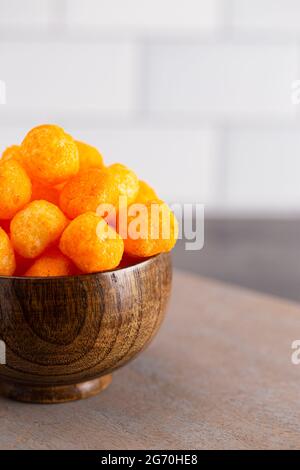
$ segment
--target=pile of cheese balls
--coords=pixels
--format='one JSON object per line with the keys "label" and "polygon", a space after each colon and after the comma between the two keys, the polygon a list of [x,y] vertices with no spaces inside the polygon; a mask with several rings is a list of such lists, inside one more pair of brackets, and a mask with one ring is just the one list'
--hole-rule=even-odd
{"label": "pile of cheese balls", "polygon": [[[166,204],[160,200],[153,189],[146,183],[139,180],[135,173],[125,166],[118,163],[105,167],[102,156],[96,148],[75,140],[60,127],[55,125],[42,125],[32,129],[26,136],[20,145],[13,145],[5,150],[0,161],[0,276],[63,276],[97,272],[114,269],[120,266],[126,266],[126,258],[135,260],[170,251],[175,245],[178,234],[178,225],[175,217]],[[130,231],[120,230],[117,217],[110,220],[110,213],[99,215],[99,206],[106,205],[114,207],[116,213],[127,210],[126,222],[128,226],[134,219],[129,210],[132,205],[137,203],[146,208],[147,222],[147,234],[130,236]],[[165,219],[168,220],[169,228],[168,237],[162,235],[162,228]],[[151,208],[155,202],[158,209],[158,217],[153,217]],[[120,200],[127,202],[120,207]]]}

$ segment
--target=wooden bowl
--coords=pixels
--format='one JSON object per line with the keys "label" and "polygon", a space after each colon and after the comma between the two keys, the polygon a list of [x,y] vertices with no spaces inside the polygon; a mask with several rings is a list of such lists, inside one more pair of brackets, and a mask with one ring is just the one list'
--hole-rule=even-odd
{"label": "wooden bowl", "polygon": [[170,293],[172,275],[171,258],[170,254],[161,254],[133,266],[108,272],[70,277],[36,278],[0,277],[0,339],[6,344],[6,365],[0,365],[0,393],[11,398],[26,402],[45,403],[56,403],[85,398],[96,394],[105,388],[111,381],[111,372],[127,363],[146,347],[156,334],[163,319]]}

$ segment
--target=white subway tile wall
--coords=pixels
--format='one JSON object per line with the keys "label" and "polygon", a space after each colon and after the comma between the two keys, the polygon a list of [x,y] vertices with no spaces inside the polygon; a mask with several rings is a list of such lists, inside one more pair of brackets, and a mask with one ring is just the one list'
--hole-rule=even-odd
{"label": "white subway tile wall", "polygon": [[170,113],[198,114],[212,118],[223,119],[253,117],[280,117],[295,112],[290,100],[291,84],[297,73],[297,49],[289,46],[272,45],[256,46],[245,44],[228,44],[219,43],[211,45],[168,45],[160,44],[149,47],[148,53],[149,59],[148,68],[149,110]]}
{"label": "white subway tile wall", "polygon": [[60,40],[50,43],[0,42],[0,72],[7,84],[7,112],[20,108],[24,110],[39,110],[75,112],[79,113],[82,109],[87,110],[111,113],[125,112],[131,115],[132,109],[136,106],[135,96],[137,73],[137,44],[124,42],[116,43],[82,43],[64,42]]}
{"label": "white subway tile wall", "polygon": [[67,15],[68,27],[71,29],[81,27],[89,28],[94,27],[101,28],[101,30],[118,32],[120,31],[163,32],[173,31],[177,33],[181,31],[191,31],[208,30],[217,28],[219,17],[218,0],[108,0],[67,0]]}
{"label": "white subway tile wall", "polygon": [[12,27],[16,24],[18,27],[33,26],[37,25],[41,26],[45,25],[49,22],[51,9],[51,3],[47,0],[0,0],[0,27],[7,26]]}
{"label": "white subway tile wall", "polygon": [[271,206],[273,210],[283,211],[287,208],[291,210],[299,210],[300,198],[299,186],[300,164],[300,130],[264,130],[233,130],[228,133],[229,147],[228,156],[228,197],[226,201],[227,207],[243,210],[268,210]]}
{"label": "white subway tile wall", "polygon": [[300,25],[299,21],[300,13],[300,4],[299,0],[232,0],[233,4],[233,24],[236,29],[243,30],[250,32],[254,30],[258,32],[266,31],[267,32],[273,31],[276,33],[300,33]]}
{"label": "white subway tile wall", "polygon": [[300,106],[291,105],[291,83],[300,78],[300,2],[296,0],[20,0],[0,0],[0,79],[6,82],[7,105],[0,105],[0,151],[10,144],[21,141],[27,129],[42,122],[57,122],[79,138],[98,146],[107,162],[122,161],[136,169],[140,176],[156,186],[158,193],[170,202],[205,202],[208,211],[243,213],[254,212],[300,212],[300,148]]}

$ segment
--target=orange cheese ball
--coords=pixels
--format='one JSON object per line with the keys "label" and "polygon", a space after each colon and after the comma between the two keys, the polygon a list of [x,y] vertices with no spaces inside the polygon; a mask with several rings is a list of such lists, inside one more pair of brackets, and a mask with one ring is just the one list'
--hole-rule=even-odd
{"label": "orange cheese ball", "polygon": [[151,200],[159,199],[154,189],[145,182],[141,180],[139,182],[139,191],[136,198],[136,202],[141,203],[145,203]]}
{"label": "orange cheese ball", "polygon": [[18,211],[24,207],[30,200],[32,192],[32,187],[31,182],[27,174],[21,165],[13,159],[2,161],[0,161],[0,219],[11,219],[16,213]]}
{"label": "orange cheese ball", "polygon": [[62,191],[60,197],[60,206],[63,212],[71,219],[90,211],[95,212],[100,204],[111,204],[116,207],[118,203],[119,190],[113,175],[106,168],[100,169],[92,168],[79,174],[67,182]]}
{"label": "orange cheese ball", "polygon": [[59,190],[52,186],[47,186],[35,180],[33,181],[32,182],[32,194],[31,201],[38,200],[45,200],[54,204],[57,205],[59,204],[59,194],[60,196]]}
{"label": "orange cheese ball", "polygon": [[139,181],[135,173],[124,165],[117,163],[108,167],[109,171],[113,176],[118,188],[119,196],[123,196],[127,198],[127,204],[131,204],[135,200],[139,190]]}
{"label": "orange cheese ball", "polygon": [[61,193],[63,189],[66,184],[66,182],[62,183],[58,185],[55,185],[54,187],[57,192],[58,190],[59,195]]}
{"label": "orange cheese ball", "polygon": [[22,159],[21,147],[18,145],[13,145],[9,147],[3,152],[3,153],[1,157],[2,161],[13,159],[17,161],[22,164],[23,158]]}
{"label": "orange cheese ball", "polygon": [[10,228],[11,232],[11,241],[17,253],[25,258],[35,258],[40,255],[53,243],[58,239],[65,228],[68,222],[66,218],[59,208],[50,202],[43,200],[34,201],[29,204],[22,210],[15,215],[11,222]]}
{"label": "orange cheese ball", "polygon": [[0,228],[0,276],[12,276],[14,273],[16,268],[16,264],[14,252],[12,245],[9,238],[7,234],[4,230]]}
{"label": "orange cheese ball", "polygon": [[103,158],[99,151],[94,147],[87,144],[83,142],[77,141],[75,141],[79,152],[80,172],[84,171],[90,168],[100,168],[104,167]]}
{"label": "orange cheese ball", "polygon": [[26,271],[25,276],[39,277],[62,276],[72,275],[74,272],[73,264],[70,259],[65,256],[57,249],[53,249],[45,252],[41,257],[36,260],[30,268]]}
{"label": "orange cheese ball", "polygon": [[110,227],[103,219],[92,212],[88,212],[79,216],[70,223],[63,233],[61,238],[59,247],[62,252],[71,259],[80,270],[85,273],[99,272],[116,268],[119,264],[122,258],[124,250],[124,244],[122,239],[113,228]]}
{"label": "orange cheese ball", "polygon": [[75,142],[72,137],[65,133],[63,129],[54,125],[43,125],[35,128],[30,131],[22,142],[21,148],[25,166],[30,176],[34,179],[36,179],[45,184],[58,184],[65,181],[79,172],[79,159],[78,150]]}
{"label": "orange cheese ball", "polygon": [[125,254],[137,257],[149,257],[164,252],[170,252],[175,245],[178,235],[178,223],[175,216],[169,208],[164,202],[157,200],[153,200],[143,204],[139,204],[140,208],[137,208],[137,212],[133,215],[129,212],[135,205],[129,208],[128,224],[127,229],[127,234],[121,233],[124,240]]}

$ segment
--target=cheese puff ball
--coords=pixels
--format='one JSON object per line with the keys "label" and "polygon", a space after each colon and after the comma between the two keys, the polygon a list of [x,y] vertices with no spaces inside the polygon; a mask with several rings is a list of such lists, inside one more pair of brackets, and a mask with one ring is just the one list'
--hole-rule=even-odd
{"label": "cheese puff ball", "polygon": [[128,215],[128,219],[127,234],[123,234],[125,251],[127,255],[138,257],[149,257],[164,252],[170,252],[175,245],[178,235],[178,223],[175,216],[169,208],[164,202],[157,200],[149,201],[145,204],[136,204],[137,209],[134,208],[135,204],[129,208]]}
{"label": "cheese puff ball", "polygon": [[47,247],[59,239],[68,222],[66,218],[59,208],[50,202],[43,200],[34,201],[29,204],[22,210],[15,215],[11,222],[10,228],[11,232],[11,240],[16,252],[25,258],[35,258],[43,253]]}
{"label": "cheese puff ball", "polygon": [[127,199],[127,203],[130,204],[135,200],[139,190],[139,181],[135,173],[124,165],[118,163],[112,165],[108,167],[109,172],[112,174],[117,185],[119,193],[119,196],[125,196]]}
{"label": "cheese puff ball", "polygon": [[2,161],[13,159],[17,161],[22,164],[23,159],[21,151],[21,147],[17,145],[13,145],[9,147],[3,152],[3,153],[1,157]]}
{"label": "cheese puff ball", "polygon": [[63,189],[66,184],[66,182],[62,183],[58,185],[53,186],[53,188],[55,188],[56,192],[57,190],[59,195],[61,193]]}
{"label": "cheese puff ball", "polygon": [[14,273],[16,268],[16,264],[14,252],[12,245],[9,238],[7,234],[4,230],[0,228],[0,276],[12,276]]}
{"label": "cheese puff ball", "polygon": [[50,249],[34,262],[30,268],[26,271],[25,276],[39,277],[62,276],[72,275],[74,272],[73,264],[70,259],[65,256],[57,249]]}
{"label": "cheese puff ball", "polygon": [[148,201],[158,199],[158,197],[154,189],[145,182],[141,180],[139,182],[139,191],[138,193],[135,201],[139,203],[145,203]]}
{"label": "cheese puff ball", "polygon": [[63,129],[55,125],[43,125],[35,128],[30,131],[22,142],[21,148],[25,166],[32,179],[36,179],[45,184],[58,184],[65,181],[79,172],[79,159],[78,150],[75,142],[72,137],[65,133]]}
{"label": "cheese puff ball", "polygon": [[112,204],[113,206],[117,206],[119,193],[118,187],[112,174],[106,168],[100,169],[92,168],[79,174],[67,182],[60,195],[60,207],[65,214],[71,219],[75,218],[79,215],[90,211],[95,212],[100,204]]}
{"label": "cheese puff ball", "polygon": [[59,247],[62,252],[71,259],[80,270],[85,273],[99,272],[116,268],[119,264],[122,258],[124,250],[124,244],[122,239],[113,228],[110,227],[103,219],[92,212],[88,212],[79,216],[70,223],[63,233],[60,242]]}
{"label": "cheese puff ball", "polygon": [[31,200],[32,188],[31,182],[27,174],[21,165],[13,159],[10,159],[5,161],[0,161],[0,219],[10,219]]}
{"label": "cheese puff ball", "polygon": [[87,144],[83,142],[77,141],[75,141],[79,152],[80,172],[84,171],[90,168],[100,168],[104,167],[103,158],[99,151],[94,147]]}
{"label": "cheese puff ball", "polygon": [[59,190],[52,186],[47,186],[35,180],[33,181],[32,182],[32,194],[31,201],[38,200],[45,200],[54,204],[57,205],[59,204],[59,194],[60,196]]}

